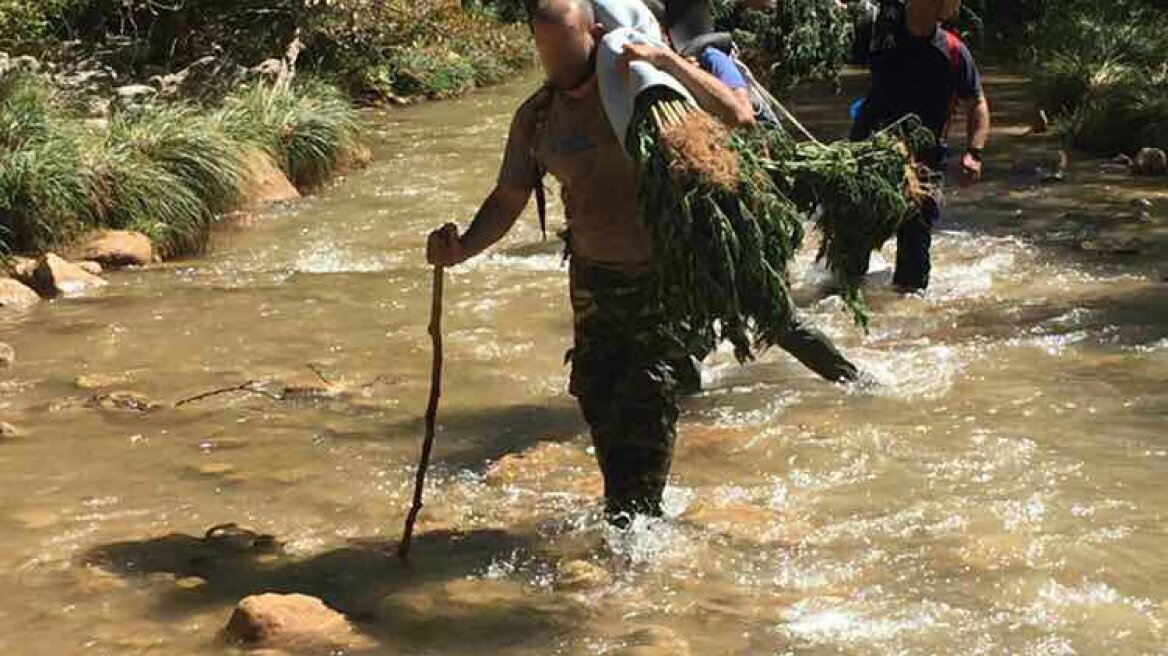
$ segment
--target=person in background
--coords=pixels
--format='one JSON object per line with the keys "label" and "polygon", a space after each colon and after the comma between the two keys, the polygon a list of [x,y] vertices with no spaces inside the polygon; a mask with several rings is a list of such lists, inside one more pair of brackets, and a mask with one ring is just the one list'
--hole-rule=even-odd
{"label": "person in background", "polygon": [[[956,34],[942,28],[940,23],[955,16],[960,9],[960,0],[880,0],[878,13],[873,28],[870,49],[871,87],[858,112],[851,134],[852,140],[861,140],[911,114],[918,116],[937,138],[930,152],[917,154],[929,168],[939,173],[947,168],[949,154],[945,138],[955,112],[959,107],[965,112],[967,121],[967,150],[960,156],[959,169],[963,184],[971,184],[981,178],[983,150],[987,144],[991,122],[989,104],[982,87],[977,66],[969,50]],[[941,219],[941,200],[938,192],[937,197],[926,201],[918,217],[905,222],[898,233],[894,286],[903,293],[922,293],[930,283],[932,230]]]}

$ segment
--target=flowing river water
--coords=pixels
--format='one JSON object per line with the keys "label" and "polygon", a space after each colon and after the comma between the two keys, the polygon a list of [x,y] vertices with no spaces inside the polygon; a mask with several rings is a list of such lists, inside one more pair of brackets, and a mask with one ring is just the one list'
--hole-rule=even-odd
{"label": "flowing river water", "polygon": [[[18,362],[0,373],[0,416],[25,432],[0,446],[0,653],[28,656],[232,653],[216,636],[237,600],[266,591],[314,594],[348,615],[369,642],[355,654],[681,654],[738,655],[1007,654],[1168,655],[1168,528],[1163,511],[1168,465],[1168,268],[1163,258],[1168,196],[1163,185],[1099,171],[1098,161],[1072,162],[1066,183],[1039,186],[1010,164],[1045,142],[1025,138],[1025,81],[996,74],[987,86],[1000,111],[990,180],[953,194],[936,245],[936,280],[928,298],[900,298],[887,292],[888,266],[878,265],[872,277],[873,331],[864,336],[824,289],[809,246],[800,260],[799,294],[810,317],[881,382],[868,390],[826,385],[779,351],[743,369],[719,352],[708,365],[708,391],[686,402],[666,521],[639,524],[627,535],[611,535],[597,516],[598,477],[582,422],[565,390],[570,318],[557,244],[542,242],[530,216],[491,255],[448,273],[446,383],[432,482],[409,566],[392,556],[410,494],[429,379],[429,273],[420,256],[425,234],[442,221],[470,217],[494,178],[511,112],[536,82],[530,78],[461,100],[377,115],[376,163],[312,199],[221,235],[206,259],[111,275],[111,286],[90,296],[43,304],[26,315],[0,318],[0,339],[16,348]],[[794,104],[817,132],[839,137],[850,97],[812,92]],[[137,391],[163,406],[146,414],[92,400],[116,391]],[[226,522],[274,536],[282,550],[236,535],[203,540],[206,529]],[[225,394],[174,408],[181,398],[254,380],[261,393]]]}

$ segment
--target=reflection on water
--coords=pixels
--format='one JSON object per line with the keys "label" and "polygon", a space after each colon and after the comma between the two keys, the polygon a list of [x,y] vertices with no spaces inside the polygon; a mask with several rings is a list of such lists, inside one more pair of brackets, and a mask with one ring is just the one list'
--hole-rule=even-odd
{"label": "reflection on water", "polygon": [[[199,654],[229,651],[214,640],[232,605],[245,595],[269,590],[313,594],[348,614],[385,654],[505,653],[522,655],[636,653],[756,654],[1166,654],[1168,542],[1160,506],[1168,462],[1168,323],[1162,254],[1109,259],[1066,248],[1063,239],[1084,225],[1066,217],[1067,206],[1121,212],[1137,197],[1150,199],[1152,223],[1164,223],[1165,191],[1105,177],[1084,162],[1064,187],[1023,190],[1005,177],[955,195],[938,240],[936,289],[926,298],[900,298],[885,290],[892,252],[873,260],[873,332],[858,333],[806,251],[800,256],[799,294],[810,317],[871,372],[877,383],[854,388],[825,385],[777,351],[742,369],[727,350],[711,356],[706,391],[686,408],[666,520],[638,521],[631,534],[614,534],[599,520],[599,479],[583,426],[565,390],[570,324],[558,242],[541,242],[534,217],[528,217],[495,253],[451,272],[448,287],[448,375],[433,479],[411,567],[391,556],[411,486],[428,378],[428,275],[419,254],[426,231],[446,219],[467,220],[493,180],[509,115],[531,80],[459,101],[386,114],[375,164],[314,200],[223,236],[208,259],[112,276],[112,286],[94,296],[42,305],[23,317],[0,319],[0,340],[14,345],[20,360],[0,379],[0,416],[26,434],[0,443],[0,575],[9,594],[0,603],[0,648],[18,654]],[[803,110],[830,136],[841,129],[842,100],[809,94]],[[205,529],[229,521],[276,537],[283,550],[260,549],[254,539],[204,539]],[[116,391],[136,391],[164,407],[145,416],[94,401]],[[255,380],[272,394],[231,393],[175,408],[174,400]],[[1000,170],[1025,141],[1001,136]],[[991,80],[1007,98],[1021,83],[1004,76]]]}

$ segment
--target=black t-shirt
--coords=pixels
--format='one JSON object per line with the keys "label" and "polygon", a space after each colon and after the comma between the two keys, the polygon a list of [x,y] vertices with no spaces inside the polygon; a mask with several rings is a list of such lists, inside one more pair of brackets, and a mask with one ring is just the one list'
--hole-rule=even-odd
{"label": "black t-shirt", "polygon": [[872,75],[872,86],[852,135],[862,139],[874,131],[891,124],[908,114],[916,114],[939,139],[943,139],[956,99],[971,100],[980,97],[982,92],[979,72],[970,52],[956,35],[939,27],[930,38],[913,36],[907,30],[903,3],[897,0],[884,0],[873,29],[870,64]]}

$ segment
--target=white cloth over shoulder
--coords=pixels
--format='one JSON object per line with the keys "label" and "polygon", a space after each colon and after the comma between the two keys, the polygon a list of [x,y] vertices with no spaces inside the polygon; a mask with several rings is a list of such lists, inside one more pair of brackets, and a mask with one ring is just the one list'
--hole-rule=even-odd
{"label": "white cloth over shoulder", "polygon": [[631,28],[619,28],[607,34],[601,42],[597,58],[597,73],[602,105],[612,127],[624,147],[626,154],[630,154],[630,145],[627,140],[629,126],[633,118],[637,97],[646,90],[657,87],[667,87],[691,103],[697,105],[691,94],[679,81],[646,62],[640,61],[631,62],[627,76],[617,71],[615,63],[628,43],[640,43],[666,47],[661,41]]}
{"label": "white cloth over shoulder", "polygon": [[651,11],[642,0],[592,0],[597,22],[601,23],[607,32],[622,28],[629,28],[663,42],[662,30],[659,23]]}

